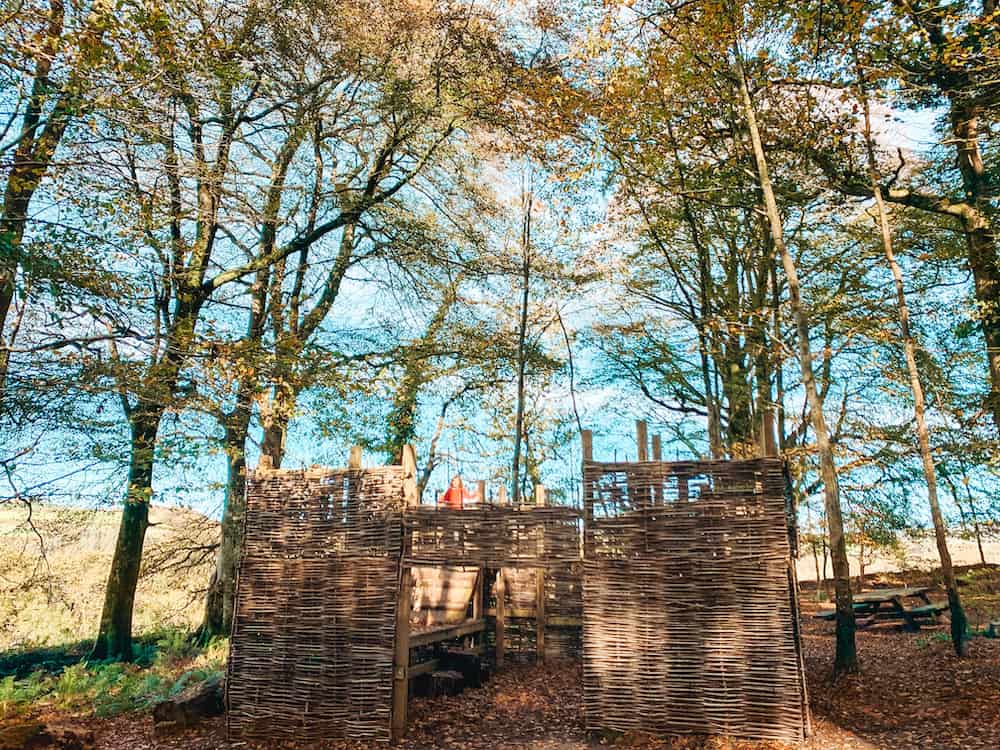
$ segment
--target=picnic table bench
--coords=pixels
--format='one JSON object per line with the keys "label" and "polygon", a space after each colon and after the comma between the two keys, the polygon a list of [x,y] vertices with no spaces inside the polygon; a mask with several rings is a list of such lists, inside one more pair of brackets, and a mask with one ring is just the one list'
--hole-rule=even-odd
{"label": "picnic table bench", "polygon": [[[892,589],[878,589],[857,594],[853,598],[853,608],[858,618],[857,626],[863,628],[880,621],[893,620],[903,620],[903,630],[914,632],[919,631],[921,622],[926,624],[936,622],[937,614],[949,608],[946,602],[931,602],[927,594],[931,587],[909,587]],[[834,609],[816,614],[816,618],[831,621],[837,617]],[[923,605],[908,607],[904,605],[903,599],[919,599]]]}

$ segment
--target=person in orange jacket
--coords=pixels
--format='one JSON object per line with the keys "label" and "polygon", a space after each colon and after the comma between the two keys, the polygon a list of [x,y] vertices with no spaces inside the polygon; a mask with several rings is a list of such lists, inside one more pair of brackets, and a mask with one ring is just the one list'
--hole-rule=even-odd
{"label": "person in orange jacket", "polygon": [[449,487],[438,499],[438,507],[447,509],[458,510],[462,509],[466,501],[473,501],[478,497],[477,493],[467,493],[464,488],[461,476],[456,474],[451,480]]}

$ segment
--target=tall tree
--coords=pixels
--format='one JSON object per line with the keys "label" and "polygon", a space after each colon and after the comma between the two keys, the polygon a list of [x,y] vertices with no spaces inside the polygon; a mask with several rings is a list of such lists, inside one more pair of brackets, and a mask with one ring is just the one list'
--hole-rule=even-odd
{"label": "tall tree", "polygon": [[24,238],[29,228],[32,202],[43,181],[54,165],[58,149],[71,125],[89,105],[106,51],[105,38],[109,28],[117,22],[109,0],[98,0],[81,8],[61,0],[51,0],[47,3],[24,3],[4,21],[0,67],[14,80],[4,80],[10,91],[24,92],[14,96],[13,109],[0,134],[0,155],[4,162],[3,204],[0,208],[0,413],[3,413],[11,348],[17,335],[18,321],[10,323],[9,316],[15,297],[18,274],[26,265],[34,276],[46,266],[40,258],[35,262],[24,256]]}
{"label": "tall tree", "polygon": [[961,657],[965,652],[967,621],[962,605],[947,540],[947,531],[938,499],[936,471],[931,447],[924,392],[916,357],[916,344],[910,328],[910,313],[906,298],[902,271],[893,249],[892,235],[887,208],[882,195],[872,134],[870,104],[862,77],[859,85],[864,121],[864,138],[883,251],[893,277],[897,301],[900,331],[902,336],[905,360],[914,402],[914,412],[917,436],[937,546],[949,602],[952,639],[956,653]]}

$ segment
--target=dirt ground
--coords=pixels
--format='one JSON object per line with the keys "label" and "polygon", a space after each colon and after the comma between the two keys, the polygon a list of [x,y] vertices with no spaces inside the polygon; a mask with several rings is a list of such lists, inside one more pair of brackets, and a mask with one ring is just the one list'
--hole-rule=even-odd
{"label": "dirt ground", "polygon": [[[918,747],[939,750],[995,750],[1000,747],[1000,640],[974,639],[967,659],[954,658],[949,645],[928,629],[915,635],[890,630],[858,633],[858,646],[863,659],[863,671],[830,684],[829,676],[833,647],[832,626],[809,623],[804,641],[814,732],[800,750],[910,750]],[[483,748],[494,750],[581,750],[605,746],[584,732],[579,665],[566,664],[541,667],[517,667],[500,673],[482,689],[468,690],[456,698],[413,701],[408,739],[402,747],[412,750]],[[150,717],[130,717],[88,722],[96,732],[101,750],[157,748],[204,750],[226,747],[222,720],[170,738],[154,738]],[[637,748],[742,750],[780,747],[772,744],[696,738],[656,741],[627,736],[614,744]],[[362,746],[341,743],[327,746],[337,750]]]}
{"label": "dirt ground", "polygon": [[[952,652],[946,622],[907,634],[890,624],[859,631],[856,639],[863,669],[834,683],[830,679],[834,645],[834,625],[811,616],[824,604],[816,603],[815,585],[805,584],[801,592],[804,654],[814,733],[799,748],[805,750],[995,750],[1000,749],[1000,639],[973,638],[967,658],[959,659]],[[585,732],[579,664],[568,663],[540,666],[521,666],[505,669],[480,689],[468,690],[455,698],[417,699],[411,702],[409,733],[402,747],[408,750],[462,750],[473,747],[488,750],[582,750],[609,746]],[[220,719],[171,737],[154,737],[152,719],[146,714],[128,714],[105,720],[80,717],[45,717],[48,721],[93,729],[99,750],[143,750],[149,748],[207,750],[226,747],[224,722]],[[959,570],[971,627],[977,632],[989,621],[1000,620],[1000,569]],[[623,747],[678,750],[771,750],[782,746],[717,738],[683,738],[661,741],[627,735],[612,743]],[[944,600],[937,572],[872,577],[865,586],[932,585],[931,598]],[[364,745],[335,743],[322,746],[331,750],[360,750]],[[269,748],[298,746],[268,744]]]}

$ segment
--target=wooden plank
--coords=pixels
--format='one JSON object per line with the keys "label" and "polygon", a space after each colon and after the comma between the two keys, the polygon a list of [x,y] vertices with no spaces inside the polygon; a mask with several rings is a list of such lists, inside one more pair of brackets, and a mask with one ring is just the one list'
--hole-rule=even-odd
{"label": "wooden plank", "polygon": [[[551,627],[582,627],[582,618],[578,617],[555,615],[546,615],[547,625]],[[535,619],[536,613],[535,608],[512,608],[508,607],[505,611],[505,617],[507,620],[516,619]],[[485,612],[486,617],[496,617],[496,612],[495,608],[488,608]]]}
{"label": "wooden plank", "polygon": [[662,461],[662,445],[661,436],[655,433],[652,437],[652,460],[658,462]]}
{"label": "wooden plank", "polygon": [[391,737],[393,742],[399,742],[405,735],[407,720],[407,708],[409,689],[409,664],[411,643],[409,622],[411,606],[412,576],[409,568],[403,567],[401,571],[396,610],[396,623],[391,728]]}
{"label": "wooden plank", "polygon": [[581,441],[583,461],[593,461],[593,435],[591,430],[581,430]]}
{"label": "wooden plank", "polygon": [[487,627],[484,619],[470,620],[456,625],[424,631],[419,631],[410,635],[409,644],[410,648],[429,645],[443,641],[458,638],[471,633],[481,632]]}
{"label": "wooden plank", "polygon": [[440,666],[440,660],[435,658],[417,664],[411,665],[408,671],[410,681],[411,680],[419,676],[437,671]]}

